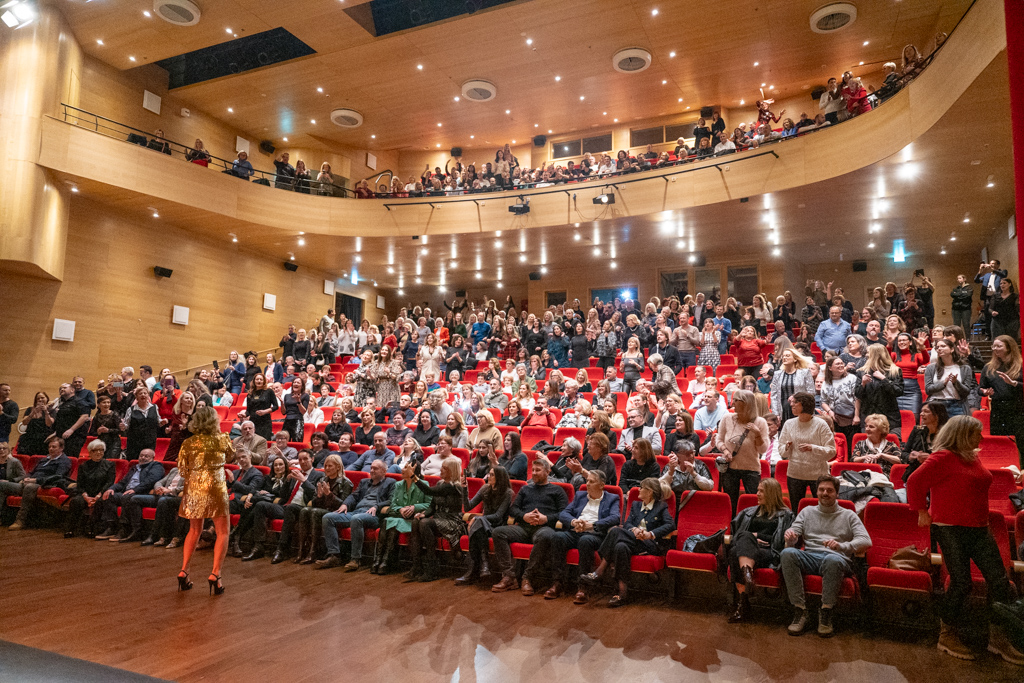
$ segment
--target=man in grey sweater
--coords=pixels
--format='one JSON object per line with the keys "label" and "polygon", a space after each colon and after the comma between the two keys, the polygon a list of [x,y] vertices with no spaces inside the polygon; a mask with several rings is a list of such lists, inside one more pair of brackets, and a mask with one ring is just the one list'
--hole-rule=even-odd
{"label": "man in grey sweater", "polygon": [[[806,574],[822,576],[821,608],[819,612],[818,635],[826,638],[833,634],[832,610],[837,602],[843,578],[852,573],[851,557],[871,547],[872,542],[861,521],[853,511],[840,507],[837,502],[839,482],[831,476],[821,476],[816,482],[818,505],[808,507],[799,513],[785,536],[787,547],[782,551],[780,568],[784,577],[789,598],[795,609],[794,619],[788,629],[790,635],[800,635],[805,629],[808,617],[805,601],[803,578]],[[795,548],[802,535],[804,543],[803,551]]]}

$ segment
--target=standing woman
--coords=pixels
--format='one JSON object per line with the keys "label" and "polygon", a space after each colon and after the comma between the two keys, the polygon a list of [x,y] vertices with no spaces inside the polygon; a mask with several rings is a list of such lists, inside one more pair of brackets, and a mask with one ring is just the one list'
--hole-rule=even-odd
{"label": "standing woman", "polygon": [[826,421],[814,414],[814,393],[799,392],[789,398],[792,412],[795,418],[786,422],[779,433],[778,440],[779,451],[782,459],[789,460],[789,468],[787,472],[787,486],[793,511],[797,513],[799,502],[808,490],[815,495],[817,478],[830,474],[830,461],[836,457],[836,446],[833,434]]}
{"label": "standing woman", "polygon": [[789,398],[800,391],[815,395],[814,379],[810,372],[811,361],[791,347],[782,351],[780,366],[772,378],[770,390],[771,412],[779,416],[783,425],[794,416]]}
{"label": "standing woman", "polygon": [[721,337],[721,332],[716,329],[713,317],[709,317],[705,319],[699,338],[701,347],[700,354],[697,360],[697,364],[711,367],[717,369],[720,361],[720,356],[718,348]]}
{"label": "standing woman", "polygon": [[111,397],[107,395],[102,395],[97,398],[98,411],[91,421],[89,434],[95,436],[104,443],[105,449],[103,457],[107,459],[121,459],[122,416],[115,413],[111,410]]}
{"label": "standing woman", "polygon": [[459,372],[461,374],[465,365],[466,358],[466,354],[463,349],[464,340],[462,335],[457,334],[452,335],[452,343],[449,347],[445,358],[447,378],[450,382],[452,372]]}
{"label": "standing woman", "polygon": [[921,368],[929,364],[928,356],[919,349],[912,335],[907,332],[901,332],[897,337],[894,347],[890,355],[896,366],[900,368],[903,377],[904,391],[902,396],[897,397],[897,403],[900,409],[913,412],[916,419],[920,412],[922,401],[922,395],[917,377]]}
{"label": "standing woman", "polygon": [[[733,349],[736,356],[738,369],[743,370],[743,375],[757,377],[764,362],[761,349],[767,344],[763,339],[758,338],[754,327],[749,325],[742,328]],[[784,306],[779,310],[786,310]]]}
{"label": "standing woman", "polygon": [[1014,285],[1011,279],[1003,278],[1000,282],[998,291],[992,298],[990,303],[991,329],[991,335],[993,339],[1002,335],[1008,335],[1016,341],[1020,338],[1020,311],[1019,298],[1015,291]]}
{"label": "standing woman", "polygon": [[[959,659],[974,660],[974,654],[961,640],[956,631],[970,615],[965,605],[973,587],[971,560],[984,577],[989,601],[997,607],[1013,601],[1013,592],[996,542],[989,529],[989,491],[994,477],[977,456],[982,436],[982,423],[975,418],[962,415],[952,417],[936,438],[933,452],[907,481],[908,506],[918,511],[918,525],[931,527],[931,534],[941,551],[951,581],[939,608],[941,628],[937,649]],[[1000,625],[991,624],[988,649],[1010,663],[1024,664],[1024,655],[1011,644]]]}
{"label": "standing woman", "polygon": [[585,329],[583,323],[579,322],[574,325],[574,334],[570,340],[569,352],[572,367],[581,369],[589,366],[589,359],[594,346],[587,334]]}
{"label": "standing woman", "polygon": [[604,323],[600,332],[596,337],[595,348],[598,359],[598,366],[604,369],[613,365],[615,357],[619,347],[619,342],[611,321],[607,319]]}
{"label": "standing woman", "polygon": [[253,380],[255,376],[263,374],[262,370],[258,365],[256,356],[253,353],[246,356],[245,374],[243,382],[246,392],[251,392]]}
{"label": "standing woman", "polygon": [[728,413],[720,420],[716,440],[717,449],[728,463],[728,469],[720,474],[721,488],[731,499],[733,516],[735,516],[741,482],[746,493],[757,493],[761,475],[760,456],[766,452],[769,443],[768,426],[764,418],[757,415],[757,408],[753,393],[740,389],[733,394],[733,407],[735,412]]}
{"label": "standing woman", "polygon": [[256,434],[263,437],[269,442],[273,440],[272,413],[280,407],[280,405],[275,392],[267,387],[267,381],[265,375],[257,375],[253,379],[246,401],[247,409],[250,419],[254,425]]}
{"label": "standing woman", "polygon": [[629,337],[626,347],[626,351],[622,353],[620,364],[620,370],[623,375],[623,391],[628,394],[633,392],[638,381],[645,366],[645,360],[640,347],[639,339],[636,335]]}
{"label": "standing woman", "polygon": [[859,427],[856,411],[856,389],[860,381],[855,373],[848,372],[846,363],[838,356],[825,365],[824,378],[821,393],[821,408],[823,413],[832,419],[835,431],[845,435],[847,444],[852,444],[853,438]]}
{"label": "standing woman", "polygon": [[446,538],[453,550],[460,548],[460,538],[468,531],[462,517],[464,495],[460,459],[448,456],[441,464],[441,480],[434,487],[416,476],[415,482],[422,492],[430,497],[430,504],[427,510],[415,514],[413,518],[409,546],[413,566],[406,575],[408,581],[430,582],[440,578],[440,570],[436,555],[437,538]]}
{"label": "standing woman", "polygon": [[902,372],[892,361],[887,348],[880,344],[871,344],[868,349],[868,360],[858,374],[860,382],[856,389],[855,395],[857,408],[856,413],[857,419],[873,414],[885,415],[891,424],[902,424],[897,399],[903,392],[903,383]]}
{"label": "standing woman", "polygon": [[301,442],[303,438],[304,415],[310,403],[310,396],[305,392],[305,388],[301,379],[296,378],[291,385],[291,391],[284,396],[283,403],[284,420],[283,429],[289,433],[291,442]]}
{"label": "standing woman", "polygon": [[[18,455],[46,455],[48,451],[46,443],[48,438],[54,431],[54,417],[49,408],[49,396],[44,392],[37,392],[34,397],[33,405],[25,410],[24,417],[19,427],[21,434],[17,447]],[[143,391],[148,395],[143,386]]]}
{"label": "standing woman", "polygon": [[937,355],[936,360],[925,369],[925,390],[931,400],[939,400],[945,404],[950,417],[970,414],[968,398],[975,383],[973,370],[967,362],[958,363],[952,343],[945,339],[935,341],[934,348]]}
{"label": "standing woman", "polygon": [[179,455],[178,468],[184,484],[178,515],[189,520],[190,527],[184,543],[182,568],[178,576],[179,590],[190,590],[193,584],[189,579],[190,562],[203,528],[203,519],[212,518],[215,526],[216,538],[212,571],[208,580],[211,594],[221,595],[225,590],[221,581],[221,568],[227,553],[230,527],[228,495],[224,472],[225,460],[235,455],[229,436],[220,433],[218,415],[212,407],[202,406],[196,410],[188,426],[193,435],[184,442]]}
{"label": "standing woman", "polygon": [[173,414],[170,427],[170,439],[164,459],[168,461],[176,461],[181,447],[184,441],[193,435],[189,430],[189,424],[196,409],[196,399],[190,391],[181,392],[178,400],[173,409]]}
{"label": "standing woman", "polygon": [[1024,463],[1024,386],[1022,386],[1022,356],[1017,344],[1009,335],[1001,335],[992,342],[992,358],[985,366],[981,374],[981,392],[989,397],[991,402],[990,429],[991,435],[1014,436],[1020,455],[1021,463]]}
{"label": "standing woman", "polygon": [[424,380],[428,374],[432,375],[435,379],[441,377],[440,370],[440,363],[443,355],[441,350],[437,345],[437,337],[432,333],[427,335],[425,342],[419,349],[419,357],[422,361],[420,378]]}
{"label": "standing woman", "polygon": [[359,367],[349,375],[349,383],[354,381],[355,387],[353,399],[356,406],[360,408],[364,406],[367,398],[375,398],[376,394],[376,382],[373,374],[374,356],[371,351],[367,350],[361,354]]}
{"label": "standing woman", "polygon": [[385,409],[389,404],[398,402],[400,395],[398,380],[403,370],[401,362],[398,358],[393,357],[393,350],[391,346],[382,346],[377,362],[374,367],[374,373],[377,379],[376,394],[376,405]]}

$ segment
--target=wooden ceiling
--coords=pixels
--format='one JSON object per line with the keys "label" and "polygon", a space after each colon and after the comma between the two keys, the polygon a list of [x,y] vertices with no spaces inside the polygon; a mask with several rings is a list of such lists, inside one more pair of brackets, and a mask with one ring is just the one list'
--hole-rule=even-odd
{"label": "wooden ceiling", "polygon": [[[864,0],[857,2],[858,18],[852,25],[831,35],[812,33],[808,18],[823,0],[754,0],[670,2],[663,0],[528,0],[379,39],[370,35],[343,11],[361,0],[223,0],[202,3],[203,17],[195,27],[176,27],[156,17],[148,0],[106,1],[67,0],[61,6],[85,52],[122,70],[233,39],[227,28],[240,37],[282,26],[315,49],[318,55],[174,91],[192,106],[260,138],[289,137],[290,144],[302,146],[304,136],[372,150],[417,149],[472,145],[474,140],[505,141],[552,130],[555,135],[606,125],[611,118],[638,120],[671,114],[686,106],[719,105],[728,108],[756,98],[762,82],[775,86],[774,96],[792,98],[848,68],[876,70],[882,62],[897,58],[907,42],[929,50],[937,30],[950,32],[971,4],[971,0]],[[625,47],[643,47],[653,54],[652,66],[639,74],[625,75],[612,70],[612,54]],[[499,93],[491,102],[454,101],[465,81],[477,78],[493,82]],[[330,123],[329,112],[338,107],[351,107],[364,114],[364,126],[348,132]]]}
{"label": "wooden ceiling", "polygon": [[[416,291],[418,276],[422,287],[436,293],[442,274],[449,289],[521,283],[542,266],[608,269],[613,258],[620,268],[645,268],[686,264],[691,245],[713,263],[743,255],[767,267],[785,260],[804,263],[865,259],[892,253],[892,240],[904,239],[909,260],[923,253],[935,258],[944,247],[951,259],[979,253],[994,230],[1006,230],[1006,220],[1013,212],[1013,176],[1007,64],[1004,51],[992,62],[938,122],[905,150],[882,162],[836,178],[765,196],[631,218],[618,218],[516,232],[434,235],[425,242],[407,237],[349,238],[307,234],[301,247],[297,235],[252,225],[239,248],[285,260],[292,251],[298,264],[348,278],[352,269],[382,288]],[[146,197],[134,197],[98,182],[79,182],[83,195],[120,206],[141,221],[152,221],[145,208]],[[198,220],[169,212],[161,218],[223,241],[226,229],[222,221]],[[767,207],[778,229],[780,255],[774,256]],[[886,206],[877,203],[881,191]],[[869,234],[872,223],[880,230]]]}

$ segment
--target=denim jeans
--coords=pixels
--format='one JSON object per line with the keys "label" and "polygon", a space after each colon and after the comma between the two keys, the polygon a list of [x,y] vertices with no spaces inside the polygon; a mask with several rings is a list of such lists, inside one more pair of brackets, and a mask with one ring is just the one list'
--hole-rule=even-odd
{"label": "denim jeans", "polygon": [[818,575],[822,577],[821,603],[823,608],[832,608],[837,603],[842,582],[845,576],[853,572],[851,564],[845,556],[829,551],[811,551],[787,548],[782,551],[780,568],[784,577],[789,598],[792,605],[800,609],[806,609],[803,579],[804,575]]}
{"label": "denim jeans", "polygon": [[697,357],[696,351],[679,351],[678,354],[680,359],[681,365],[683,369],[696,365]]}
{"label": "denim jeans", "polygon": [[378,517],[361,512],[351,513],[347,512],[341,513],[334,512],[323,515],[323,533],[327,552],[331,555],[340,555],[340,546],[338,525],[350,527],[351,533],[351,559],[358,561],[361,557],[365,530],[379,529],[379,522]]}
{"label": "denim jeans", "polygon": [[988,602],[1009,602],[1013,600],[1012,591],[997,544],[987,527],[938,526],[932,524],[931,533],[943,556],[943,560],[950,577],[950,584],[940,604],[939,613],[944,622],[955,625],[962,619],[965,605],[973,587],[970,564],[972,559],[985,579]]}

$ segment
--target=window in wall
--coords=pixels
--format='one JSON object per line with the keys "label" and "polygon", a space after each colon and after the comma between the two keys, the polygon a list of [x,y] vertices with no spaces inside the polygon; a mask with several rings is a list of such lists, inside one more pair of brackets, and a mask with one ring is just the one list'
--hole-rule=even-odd
{"label": "window in wall", "polygon": [[620,300],[631,299],[635,301],[637,297],[637,286],[633,285],[624,285],[619,287],[611,288],[591,289],[590,298],[591,303],[596,298],[600,299],[603,303],[609,303],[613,302],[615,298],[619,298]]}
{"label": "window in wall", "polygon": [[748,305],[752,302],[753,296],[758,293],[758,271],[757,266],[730,266],[728,269],[728,296],[734,297],[743,304]]}
{"label": "window in wall", "polygon": [[608,134],[582,139],[582,153],[598,154],[608,152],[612,150],[612,136],[610,132]]}
{"label": "window in wall", "polygon": [[636,147],[645,146],[649,144],[659,144],[664,142],[664,128],[659,126],[654,128],[636,129],[630,131],[630,143],[631,147]]}
{"label": "window in wall", "polygon": [[680,272],[663,272],[660,274],[661,284],[661,297],[666,298],[675,295],[681,300],[689,293],[689,275],[688,271],[682,271]]}
{"label": "window in wall", "polygon": [[553,158],[559,158],[576,157],[581,155],[581,140],[569,140],[553,143]]}
{"label": "window in wall", "polygon": [[721,273],[719,268],[711,268],[707,269],[695,269],[695,284],[694,293],[700,292],[704,293],[706,298],[719,298],[721,291]]}
{"label": "window in wall", "polygon": [[665,127],[665,141],[674,141],[681,137],[684,138],[691,138],[695,134],[693,133],[696,123],[689,123],[683,124],[670,125]]}
{"label": "window in wall", "polygon": [[546,307],[556,306],[560,306],[566,302],[567,298],[567,291],[559,291],[557,292],[546,292]]}

